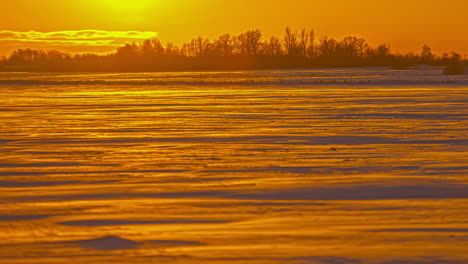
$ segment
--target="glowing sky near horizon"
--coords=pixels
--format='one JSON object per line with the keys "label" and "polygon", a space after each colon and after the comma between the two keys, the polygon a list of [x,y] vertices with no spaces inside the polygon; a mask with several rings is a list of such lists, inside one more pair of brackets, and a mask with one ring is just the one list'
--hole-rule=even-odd
{"label": "glowing sky near horizon", "polygon": [[[281,36],[286,25],[297,28],[307,27],[315,29],[318,37],[325,35],[340,38],[350,35],[364,37],[372,44],[388,43],[394,51],[400,52],[413,51],[418,52],[424,44],[429,44],[436,53],[455,51],[468,55],[468,17],[465,13],[468,9],[468,1],[460,0],[448,0],[443,2],[432,0],[422,0],[381,2],[369,0],[351,1],[329,0],[325,1],[305,0],[242,0],[230,1],[208,0],[82,0],[17,0],[15,1],[2,1],[0,20],[0,55],[6,55],[15,49],[28,47],[46,49],[56,49],[68,52],[111,52],[119,45],[126,42],[141,41],[142,37],[157,35],[164,42],[173,42],[178,44],[200,35],[210,38],[214,38],[224,33],[237,34],[250,29],[261,29],[267,37],[274,35]],[[79,35],[83,32],[99,32],[99,34],[89,34],[88,38],[72,39],[66,33],[62,40],[59,36],[64,32]],[[55,35],[55,39],[31,37],[31,34],[46,36]]]}

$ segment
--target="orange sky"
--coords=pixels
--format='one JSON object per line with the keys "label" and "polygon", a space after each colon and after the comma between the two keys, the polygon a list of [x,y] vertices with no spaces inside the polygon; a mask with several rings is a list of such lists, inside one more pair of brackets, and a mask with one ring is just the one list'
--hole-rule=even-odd
{"label": "orange sky", "polygon": [[389,43],[393,51],[419,51],[422,45],[429,44],[437,53],[453,51],[468,55],[468,0],[396,0],[390,1],[360,0],[237,0],[233,1],[223,0],[68,0],[15,0],[2,2],[0,12],[0,55],[6,55],[14,49],[27,47],[47,49],[57,49],[69,52],[108,52],[125,42],[141,40],[149,36],[158,35],[163,42],[173,42],[177,44],[200,35],[213,38],[225,33],[237,34],[249,29],[260,29],[268,36],[282,34],[285,26],[314,28],[318,36],[327,35],[338,38],[348,35],[354,35],[367,38],[372,44]]}

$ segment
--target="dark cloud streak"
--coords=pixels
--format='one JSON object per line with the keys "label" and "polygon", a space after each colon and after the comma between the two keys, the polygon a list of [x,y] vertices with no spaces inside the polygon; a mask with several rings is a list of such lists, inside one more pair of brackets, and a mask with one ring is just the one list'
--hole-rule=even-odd
{"label": "dark cloud streak", "polygon": [[101,53],[107,53],[115,51],[118,47],[130,42],[139,42],[157,36],[157,32],[149,31],[116,31],[94,30],[63,31],[49,32],[27,31],[18,31],[0,30],[0,55],[8,55],[13,51],[17,49],[33,48],[34,49],[56,49],[63,52],[80,53],[94,52]]}

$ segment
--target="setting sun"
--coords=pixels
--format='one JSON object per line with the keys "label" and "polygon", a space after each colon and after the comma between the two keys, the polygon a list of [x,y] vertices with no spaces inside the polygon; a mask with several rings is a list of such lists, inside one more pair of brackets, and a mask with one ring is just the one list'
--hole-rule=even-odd
{"label": "setting sun", "polygon": [[157,1],[145,0],[134,0],[130,1],[126,0],[110,0],[90,1],[86,0],[84,1],[80,1],[80,5],[83,5],[83,2],[88,3],[87,8],[98,10],[115,20],[122,25],[126,25],[130,27],[140,26],[148,22],[150,14],[157,15],[161,9],[163,5]]}
{"label": "setting sun", "polygon": [[98,1],[93,1],[97,8],[101,8],[105,10],[118,12],[124,14],[133,14],[142,12],[146,10],[154,8],[158,1],[146,0],[134,0],[130,1],[126,0],[102,0]]}

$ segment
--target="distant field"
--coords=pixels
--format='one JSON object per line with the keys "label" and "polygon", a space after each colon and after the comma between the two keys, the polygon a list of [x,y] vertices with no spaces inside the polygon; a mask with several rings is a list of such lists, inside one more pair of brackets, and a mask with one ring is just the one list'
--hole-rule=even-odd
{"label": "distant field", "polygon": [[0,73],[0,263],[64,263],[71,259],[73,263],[293,263],[339,264],[344,263],[435,263],[462,264],[468,261],[468,76],[444,76],[438,68],[419,70],[370,69],[294,70],[236,72],[148,73],[108,74],[64,74]]}

